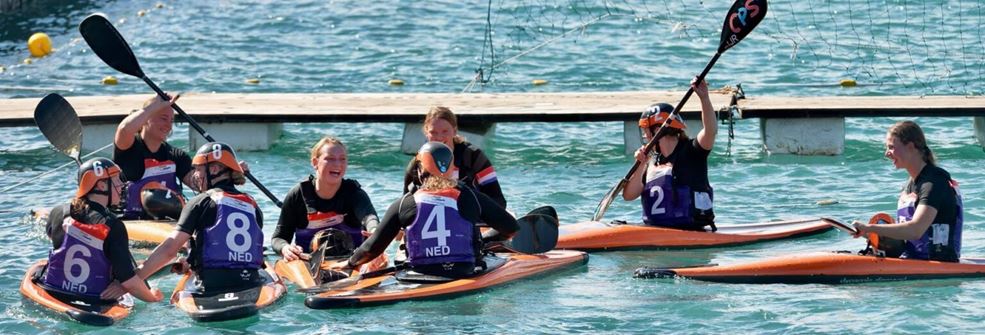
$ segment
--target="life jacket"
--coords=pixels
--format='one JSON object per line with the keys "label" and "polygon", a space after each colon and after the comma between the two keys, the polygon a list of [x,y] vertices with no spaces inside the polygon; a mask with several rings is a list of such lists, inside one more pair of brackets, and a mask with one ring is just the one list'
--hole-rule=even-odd
{"label": "life jacket", "polygon": [[[918,240],[906,240],[902,258],[925,259],[947,261],[957,261],[960,257],[960,250],[963,225],[963,202],[957,181],[949,180],[949,185],[955,194],[957,207],[956,218],[954,222],[933,222]],[[905,189],[900,195],[897,208],[897,222],[903,222],[912,220],[916,208],[917,195],[913,193],[907,193]]]}
{"label": "life jacket", "polygon": [[204,268],[227,269],[259,269],[263,261],[262,249],[263,233],[256,219],[256,203],[251,197],[245,194],[235,194],[227,193],[217,189],[209,190],[209,195],[217,207],[215,224],[205,229],[202,235],[202,264]]}
{"label": "life jacket", "polygon": [[176,164],[170,160],[160,161],[148,158],[144,160],[144,174],[139,180],[130,183],[127,187],[127,191],[126,206],[124,212],[124,218],[131,219],[140,218],[144,212],[141,200],[141,192],[148,186],[156,188],[162,186],[173,191],[177,194],[181,195],[181,186],[176,177]]}
{"label": "life jacket", "polygon": [[641,199],[643,207],[643,220],[645,224],[676,228],[688,226],[693,222],[691,213],[693,194],[689,186],[673,182],[673,164],[668,163],[659,165],[649,165],[646,172],[644,186]]}
{"label": "life jacket", "polygon": [[66,217],[62,223],[65,233],[61,246],[49,255],[48,266],[43,279],[44,286],[63,292],[97,298],[112,280],[111,264],[103,249],[104,243],[110,230],[108,226],[102,223],[94,224],[85,224],[77,221],[70,217]]}
{"label": "life jacket", "polygon": [[474,223],[463,218],[460,214],[458,208],[458,200],[461,192],[457,187],[436,191],[427,191],[419,190],[414,195],[417,212],[413,223],[407,227],[405,237],[408,256],[408,262],[412,267],[422,265],[452,263],[467,263],[474,264],[476,260],[474,233]]}
{"label": "life jacket", "polygon": [[352,239],[353,245],[358,246],[363,242],[364,238],[362,232],[362,227],[355,227],[345,224],[344,219],[345,214],[340,214],[332,211],[328,212],[322,212],[315,209],[315,204],[319,199],[316,193],[311,179],[301,182],[301,193],[307,212],[307,219],[308,223],[306,228],[296,230],[295,235],[295,239],[296,245],[301,246],[305,252],[311,252],[310,247],[310,243],[315,234],[320,231],[330,228],[338,229],[347,233]]}

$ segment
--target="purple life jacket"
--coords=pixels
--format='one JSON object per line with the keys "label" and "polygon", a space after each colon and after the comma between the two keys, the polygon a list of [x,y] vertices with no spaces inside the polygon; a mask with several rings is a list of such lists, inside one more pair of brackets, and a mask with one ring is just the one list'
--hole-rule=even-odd
{"label": "purple life jacket", "polygon": [[[957,207],[957,213],[955,222],[933,222],[918,240],[905,240],[905,248],[901,258],[940,260],[956,260],[960,258],[961,239],[963,227],[963,203],[961,194],[956,181],[950,179],[949,183],[955,194]],[[915,210],[917,197],[916,193],[907,193],[903,190],[900,195],[897,208],[897,222],[903,222],[912,220]]]}
{"label": "purple life jacket", "polygon": [[149,158],[144,160],[144,173],[140,180],[131,183],[127,188],[127,195],[126,206],[124,212],[124,218],[129,219],[139,218],[144,212],[143,206],[141,200],[141,193],[146,187],[157,188],[164,187],[171,190],[177,194],[181,194],[181,187],[176,177],[176,167],[175,163],[169,160],[161,161]]}
{"label": "purple life jacket", "polygon": [[345,224],[344,219],[345,214],[340,214],[333,212],[321,212],[315,209],[313,204],[316,200],[311,197],[317,197],[313,184],[309,179],[301,183],[301,194],[304,201],[307,213],[307,219],[308,223],[306,228],[296,230],[295,235],[295,244],[301,247],[306,252],[311,252],[310,247],[310,243],[315,234],[320,231],[330,228],[338,229],[347,233],[352,240],[354,246],[358,247],[364,240],[362,227],[355,227]]}
{"label": "purple life jacket", "polygon": [[406,228],[406,245],[408,256],[408,261],[412,267],[422,265],[450,263],[474,263],[476,259],[474,248],[474,224],[461,216],[458,210],[458,199],[461,192],[456,187],[437,191],[417,191],[414,195],[417,213],[413,223]]}
{"label": "purple life jacket", "polygon": [[208,193],[217,206],[216,221],[214,225],[204,230],[201,237],[203,250],[201,254],[203,268],[230,269],[259,269],[263,261],[262,249],[263,233],[256,219],[256,202],[246,194],[231,194],[217,190],[213,190]]}
{"label": "purple life jacket", "polygon": [[642,194],[643,220],[646,224],[667,227],[688,226],[692,221],[691,211],[693,194],[687,185],[674,185],[673,180],[673,165],[669,164],[649,165],[646,172],[645,183]]}
{"label": "purple life jacket", "polygon": [[109,232],[109,227],[104,224],[83,224],[67,216],[62,223],[65,232],[63,241],[60,247],[49,255],[48,267],[43,279],[44,285],[64,292],[97,298],[113,279],[110,262],[102,249]]}

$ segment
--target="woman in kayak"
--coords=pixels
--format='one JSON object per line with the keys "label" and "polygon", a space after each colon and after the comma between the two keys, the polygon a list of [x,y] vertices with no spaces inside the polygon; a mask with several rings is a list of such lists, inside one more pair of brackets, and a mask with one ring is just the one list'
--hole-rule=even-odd
{"label": "woman in kayak", "polygon": [[[169,218],[176,219],[181,212],[182,184],[193,186],[191,179],[191,159],[185,151],[172,146],[166,141],[172,130],[174,114],[171,106],[180,96],[176,95],[168,102],[158,96],[149,99],[142,109],[128,115],[118,126],[115,134],[113,159],[120,167],[131,184],[128,188],[124,218],[131,219]],[[161,190],[155,192],[171,192],[162,199],[175,199],[168,207],[156,213],[146,213],[141,200],[144,189]]]}
{"label": "woman in kayak", "polygon": [[[407,263],[414,271],[425,274],[453,278],[469,277],[475,274],[476,266],[481,266],[483,241],[500,240],[510,237],[519,229],[515,219],[486,194],[473,191],[471,187],[464,186],[454,177],[452,164],[454,156],[450,148],[440,142],[429,142],[421,147],[416,158],[420,162],[417,170],[422,184],[418,190],[405,194],[388,208],[379,227],[354,253],[347,261],[334,264],[333,269],[340,271],[349,271],[375,258],[384,251],[402,228],[406,230],[405,237],[408,257]],[[475,222],[484,222],[492,228],[480,237]]]}
{"label": "woman in kayak", "polygon": [[953,180],[948,172],[936,165],[936,159],[927,144],[923,131],[914,121],[902,121],[893,125],[887,132],[885,157],[890,159],[896,169],[905,169],[909,177],[903,188],[898,201],[897,218],[898,224],[878,225],[857,222],[853,223],[857,231],[856,237],[863,236],[869,233],[905,241],[904,248],[901,258],[923,259],[954,262],[959,261],[963,221],[962,201],[957,182]]}
{"label": "woman in kayak", "polygon": [[72,202],[52,209],[48,218],[46,232],[52,242],[52,248],[46,269],[37,281],[52,295],[61,300],[83,300],[95,305],[101,300],[117,299],[127,292],[144,301],[157,302],[163,298],[159,290],[149,288],[137,271],[130,251],[126,226],[106,208],[119,206],[123,184],[120,168],[107,158],[95,158],[87,161],[79,167],[79,186]]}
{"label": "woman in kayak", "polygon": [[[455,160],[452,168],[452,176],[491,198],[502,208],[507,208],[507,203],[491,162],[481,149],[466,141],[464,137],[458,134],[458,124],[456,115],[447,107],[436,106],[431,108],[425,118],[422,129],[428,141],[440,142],[453,149]],[[404,193],[411,193],[421,185],[418,170],[419,165],[416,160],[411,160],[406,170],[404,181]]]}
{"label": "woman in kayak", "polygon": [[233,150],[226,144],[213,142],[205,144],[199,148],[192,160],[192,180],[197,189],[206,190],[190,200],[183,210],[177,224],[176,231],[152,252],[139,271],[143,275],[173,259],[179,250],[194,235],[194,242],[190,247],[188,264],[196,276],[195,280],[201,290],[207,293],[239,288],[260,286],[263,282],[258,270],[263,266],[262,244],[264,239],[262,229],[263,214],[252,197],[236,189],[236,185],[244,185],[245,176]]}
{"label": "woman in kayak", "polygon": [[[373,232],[379,223],[376,211],[367,194],[356,180],[344,179],[347,168],[347,151],[345,145],[335,137],[325,136],[312,147],[310,160],[316,175],[310,176],[290,190],[286,196],[271,243],[274,250],[282,255],[286,261],[298,260],[302,252],[310,254],[310,242],[317,232],[331,228],[341,230],[349,235],[355,247],[363,242],[363,232]],[[351,250],[351,246],[349,250],[341,250],[347,255]]]}
{"label": "woman in kayak", "polygon": [[[692,87],[701,101],[702,128],[694,139],[689,139],[685,132],[686,126],[679,114],[673,114],[674,107],[665,103],[655,104],[642,114],[639,125],[643,133],[645,142],[656,136],[658,143],[652,152],[644,152],[645,145],[636,151],[635,157],[642,167],[634,172],[623,190],[623,198],[628,201],[635,200],[642,195],[643,219],[645,224],[678,229],[703,231],[705,226],[711,226],[714,231],[713,192],[708,179],[708,157],[713,147],[717,131],[717,119],[709,97],[706,82],[697,83],[692,80]],[[664,130],[657,135],[657,131],[664,123],[668,123]]]}

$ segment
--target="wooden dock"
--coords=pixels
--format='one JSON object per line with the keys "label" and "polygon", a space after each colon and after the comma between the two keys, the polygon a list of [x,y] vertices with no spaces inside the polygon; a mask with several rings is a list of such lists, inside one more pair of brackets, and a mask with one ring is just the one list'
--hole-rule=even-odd
{"label": "wooden dock", "polygon": [[[533,93],[469,94],[414,93],[288,94],[191,93],[182,96],[178,104],[200,123],[206,124],[215,137],[247,149],[263,150],[279,137],[282,123],[388,122],[405,124],[404,151],[413,150],[420,137],[419,125],[429,107],[439,105],[451,107],[458,116],[463,129],[481,137],[497,122],[583,122],[624,121],[627,152],[638,144],[635,122],[646,107],[657,102],[674,103],[681,98],[681,92],[655,91],[633,92]],[[764,145],[769,152],[832,155],[841,153],[844,139],[844,117],[910,117],[925,116],[948,117],[974,117],[974,126],[980,142],[985,142],[985,97],[943,96],[915,97],[911,96],[864,97],[842,96],[816,97],[748,97],[733,101],[734,91],[716,91],[711,94],[713,106],[722,113],[733,111],[737,119],[760,119]],[[140,107],[150,94],[135,95],[67,97],[87,128],[87,147],[94,148],[94,142],[107,142],[106,137],[127,114]],[[0,126],[34,126],[33,110],[42,97],[0,100]],[[700,127],[699,101],[694,96],[681,111],[691,128]],[[242,138],[245,134],[267,134],[267,139]],[[193,134],[190,142],[193,146],[199,142]]]}

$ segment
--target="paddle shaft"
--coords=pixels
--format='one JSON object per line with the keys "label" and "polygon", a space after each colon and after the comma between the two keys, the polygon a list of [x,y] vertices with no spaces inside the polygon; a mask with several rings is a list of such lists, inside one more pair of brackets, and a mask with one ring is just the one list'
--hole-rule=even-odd
{"label": "paddle shaft", "polygon": [[[626,184],[640,166],[642,164],[639,160],[635,160],[633,165],[622,180],[618,183],[614,192],[610,192],[607,196],[612,197],[616,196],[624,188]],[[723,52],[716,52],[716,53],[696,79],[696,85],[701,83],[720,57]],[[649,141],[644,148],[645,153],[650,152],[658,142],[660,132],[664,130],[670,122],[664,122],[654,135]],[[671,117],[679,112],[695,91],[692,85],[671,113]],[[594,216],[595,220],[599,220],[604,214],[608,206],[602,206]],[[610,199],[603,199],[603,203],[609,202],[611,203]]]}
{"label": "paddle shaft", "polygon": [[[209,142],[215,142],[212,136],[182,109],[174,102],[171,107],[180,115],[200,134]],[[243,172],[247,178],[255,185],[273,202],[279,207],[283,207],[283,203],[247,170]],[[157,93],[165,101],[172,99],[150,79],[146,75],[140,78]]]}

